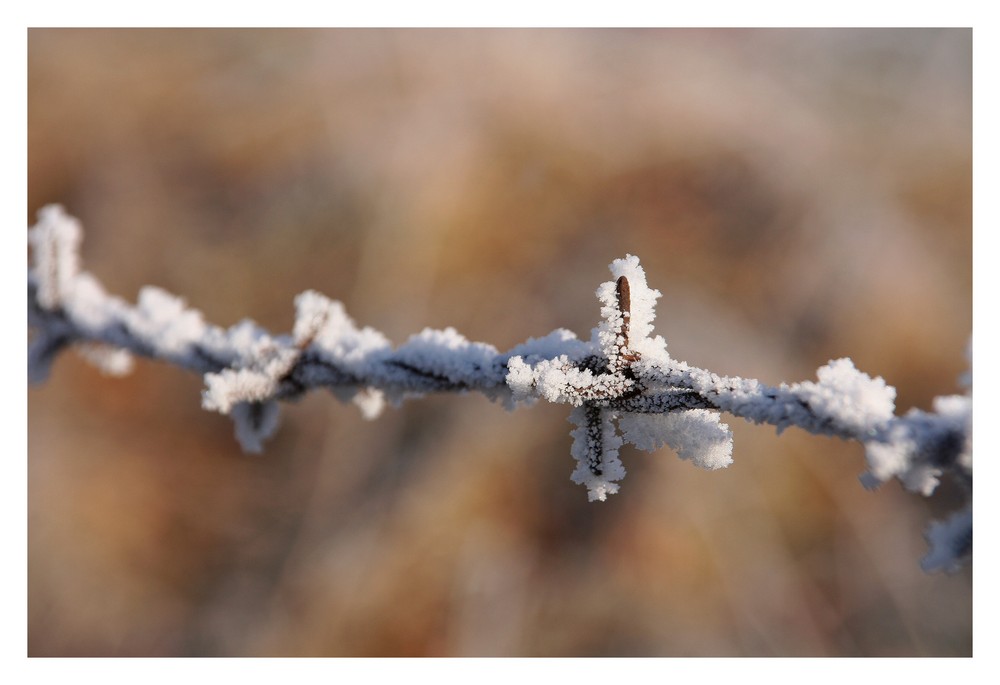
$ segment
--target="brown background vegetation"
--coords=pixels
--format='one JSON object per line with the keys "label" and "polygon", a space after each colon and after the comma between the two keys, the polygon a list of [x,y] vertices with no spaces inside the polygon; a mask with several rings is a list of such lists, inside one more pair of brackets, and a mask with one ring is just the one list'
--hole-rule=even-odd
{"label": "brown background vegetation", "polygon": [[[291,329],[293,296],[310,287],[343,301],[356,319],[400,341],[424,327],[453,327],[502,349],[564,326],[587,338],[600,310],[593,293],[613,258],[637,253],[662,297],[656,324],[674,356],[715,371],[777,382],[807,379],[829,359],[843,356],[897,387],[899,412],[957,391],[971,328],[971,31],[961,30],[395,30],[31,30],[29,34],[29,224],[40,206],[58,201],[85,223],[84,262],[112,292],[131,299],[144,283],[176,292],[220,326],[248,317],[277,332]],[[241,454],[228,419],[199,409],[200,378],[148,361],[125,379],[105,379],[73,355],[64,355],[47,384],[29,390],[29,652],[36,655],[962,655],[971,654],[971,572],[928,576],[919,569],[925,524],[955,505],[949,484],[928,501],[891,484],[872,494],[856,481],[865,464],[860,446],[792,431],[783,435],[727,417],[736,435],[733,466],[722,472],[702,472],[670,453],[622,452],[629,475],[609,502],[588,504],[585,489],[572,483],[566,407],[544,406],[508,413],[479,396],[426,398],[364,423],[355,410],[320,392],[284,409],[283,427],[261,457]]]}

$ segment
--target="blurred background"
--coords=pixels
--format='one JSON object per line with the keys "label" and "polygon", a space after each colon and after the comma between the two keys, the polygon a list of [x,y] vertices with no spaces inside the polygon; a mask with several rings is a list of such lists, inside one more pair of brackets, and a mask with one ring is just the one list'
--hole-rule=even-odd
{"label": "blurred background", "polygon": [[[842,355],[898,388],[897,409],[929,408],[933,396],[958,392],[971,331],[971,30],[30,30],[29,35],[29,225],[44,204],[59,201],[85,224],[84,263],[114,293],[131,300],[145,283],[163,286],[224,327],[248,316],[276,333],[292,329],[294,295],[310,287],[345,303],[354,318],[399,342],[425,327],[449,327],[503,349],[563,326],[586,338],[600,315],[594,292],[614,258],[637,253],[661,298],[656,325],[675,359],[776,384],[814,378],[816,367]],[[107,379],[70,352],[59,359],[48,383],[29,389],[29,654],[36,655],[578,656],[587,655],[971,655],[971,568],[951,576],[921,572],[925,526],[955,508],[960,496],[949,482],[927,501],[892,482],[873,493],[861,488],[862,447],[792,429],[783,435],[727,417],[735,436],[734,465],[722,472],[703,472],[671,453],[622,452],[628,474],[618,495],[596,504],[573,482],[567,408],[548,404],[509,413],[480,396],[438,396],[404,404],[371,423],[324,392],[283,408],[283,425],[260,457],[241,453],[228,418],[200,410],[201,378],[145,360],[125,379]]]}

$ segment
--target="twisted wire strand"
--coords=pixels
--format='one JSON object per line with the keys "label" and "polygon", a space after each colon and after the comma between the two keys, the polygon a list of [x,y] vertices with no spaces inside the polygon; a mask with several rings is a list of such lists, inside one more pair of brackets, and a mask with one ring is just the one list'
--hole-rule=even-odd
{"label": "twisted wire strand", "polygon": [[[356,403],[368,419],[378,414],[386,400],[394,403],[431,392],[479,392],[509,408],[542,400],[576,406],[573,454],[580,464],[572,478],[587,485],[592,500],[616,492],[624,470],[616,456],[623,439],[647,450],[669,443],[684,458],[686,446],[675,441],[680,415],[701,434],[699,449],[732,439],[715,413],[719,411],[782,430],[792,427],[863,443],[870,469],[861,479],[870,488],[894,477],[914,492],[931,495],[941,475],[949,474],[968,489],[969,505],[946,523],[936,524],[927,535],[933,548],[924,565],[949,569],[971,551],[971,396],[937,397],[934,412],[914,410],[900,417],[894,414],[895,389],[854,369],[850,360],[836,360],[818,370],[819,380],[772,387],[754,379],[721,376],[673,359],[641,333],[653,314],[632,307],[644,297],[651,303],[660,293],[648,290],[637,259],[615,261],[612,266],[632,274],[603,285],[601,334],[586,342],[562,328],[538,339],[531,339],[503,353],[487,343],[470,342],[452,329],[423,331],[396,348],[377,330],[357,327],[340,304],[310,290],[296,298],[297,320],[292,334],[273,334],[246,320],[227,329],[204,322],[199,312],[168,292],[146,286],[135,305],[105,293],[97,278],[79,268],[80,225],[55,205],[41,211],[38,224],[28,233],[34,259],[28,274],[28,320],[33,336],[28,355],[29,381],[44,381],[57,355],[73,346],[108,374],[128,373],[133,355],[162,361],[204,376],[203,407],[233,416],[242,447],[256,452],[277,426],[277,404],[321,387]],[[709,469],[728,465],[730,453],[705,458],[692,447],[693,461]]]}

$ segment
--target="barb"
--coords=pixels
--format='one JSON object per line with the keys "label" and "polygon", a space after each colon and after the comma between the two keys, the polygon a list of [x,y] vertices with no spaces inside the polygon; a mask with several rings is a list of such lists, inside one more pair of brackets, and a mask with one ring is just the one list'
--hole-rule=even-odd
{"label": "barb", "polygon": [[629,346],[629,322],[631,306],[630,301],[630,289],[628,279],[624,276],[620,276],[616,282],[616,292],[618,307],[622,317],[622,321],[620,329],[620,333],[622,340],[622,347],[627,350]]}
{"label": "barb", "polygon": [[[259,451],[278,425],[279,403],[320,387],[356,404],[366,418],[375,418],[386,405],[433,392],[479,392],[509,408],[544,400],[573,406],[572,454],[579,463],[571,478],[587,486],[589,499],[602,500],[617,491],[625,472],[617,453],[625,442],[648,451],[669,445],[680,457],[706,469],[723,468],[732,462],[732,433],[719,419],[719,411],[782,430],[792,426],[863,443],[869,468],[861,480],[870,488],[896,477],[913,492],[929,496],[946,473],[972,492],[971,395],[938,397],[932,413],[915,410],[896,417],[894,388],[855,369],[850,359],[834,360],[817,370],[817,380],[771,387],[753,379],[721,376],[670,358],[663,337],[651,335],[658,291],[649,288],[637,257],[614,260],[610,267],[614,279],[597,288],[602,318],[588,342],[561,328],[502,353],[490,344],[469,341],[453,329],[421,331],[396,348],[378,330],[358,327],[339,303],[311,290],[295,298],[296,318],[292,334],[274,335],[248,320],[226,329],[206,323],[201,314],[176,296],[154,287],[142,288],[135,306],[105,293],[97,279],[79,268],[80,225],[57,206],[48,206],[28,234],[34,262],[28,273],[28,315],[33,337],[28,356],[30,381],[43,381],[60,352],[74,346],[107,373],[127,372],[133,355],[159,360],[204,375],[203,408],[232,416],[240,443],[247,451]],[[950,568],[971,551],[971,508],[969,514],[932,529],[933,553],[924,561],[927,569]]]}

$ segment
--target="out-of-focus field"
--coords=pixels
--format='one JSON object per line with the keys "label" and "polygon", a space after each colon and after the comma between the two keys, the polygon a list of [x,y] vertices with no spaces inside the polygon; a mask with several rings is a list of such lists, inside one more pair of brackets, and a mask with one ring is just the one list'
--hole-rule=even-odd
{"label": "out-of-focus field", "polygon": [[[971,331],[971,30],[573,31],[33,30],[29,31],[29,224],[44,203],[59,202],[85,223],[84,263],[113,293],[132,299],[145,283],[176,292],[220,326],[249,316],[273,331],[291,330],[294,295],[310,287],[342,301],[356,319],[400,341],[425,327],[449,327],[503,349],[563,326],[587,338],[600,313],[594,291],[614,257],[639,254],[651,285],[663,291],[656,324],[674,357],[714,370],[775,383],[812,378],[817,367],[841,355],[897,387],[899,412],[958,391]],[[130,377],[110,380],[67,353],[44,385],[28,389],[30,655],[970,655],[972,639],[971,568],[952,576],[923,574],[924,527],[956,505],[953,484],[926,501],[892,482],[873,494],[861,488],[862,447],[793,430],[782,435],[727,417],[736,435],[733,466],[706,473],[670,453],[622,452],[628,474],[618,495],[596,504],[573,482],[566,407],[546,405],[509,413],[480,396],[439,396],[404,404],[371,423],[324,392],[283,408],[283,426],[261,457],[241,454],[228,418],[200,410],[200,378],[144,360]]]}

